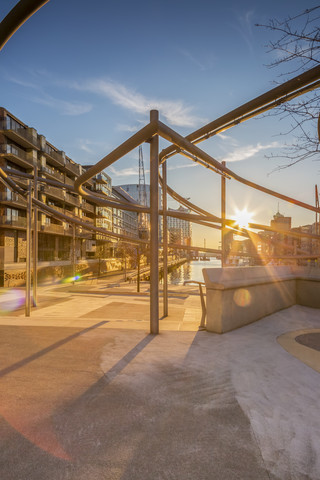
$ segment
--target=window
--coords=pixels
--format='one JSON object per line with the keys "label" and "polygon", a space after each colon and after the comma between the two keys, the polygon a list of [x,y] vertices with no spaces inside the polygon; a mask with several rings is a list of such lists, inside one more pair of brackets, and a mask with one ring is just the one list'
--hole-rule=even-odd
{"label": "window", "polygon": [[11,117],[9,116],[7,116],[6,119],[6,128],[10,130],[14,130],[17,131],[22,128],[24,128],[24,126],[23,125],[19,123]]}

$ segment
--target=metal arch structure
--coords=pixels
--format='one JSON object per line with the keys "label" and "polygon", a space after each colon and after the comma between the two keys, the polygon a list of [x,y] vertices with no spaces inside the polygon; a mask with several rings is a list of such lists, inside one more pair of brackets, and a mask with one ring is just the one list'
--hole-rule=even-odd
{"label": "metal arch structure", "polygon": [[0,51],[8,41],[17,30],[35,13],[42,7],[50,0],[20,0],[15,6],[2,21],[0,25]]}
{"label": "metal arch structure", "polygon": [[[74,189],[77,193],[99,205],[103,205],[150,214],[151,224],[151,282],[150,305],[150,333],[159,333],[159,314],[158,310],[159,300],[158,277],[159,270],[158,259],[159,242],[158,237],[158,216],[162,214],[165,218],[173,213],[167,210],[165,200],[162,211],[158,206],[159,165],[163,165],[163,180],[164,197],[168,193],[190,209],[194,214],[185,214],[179,217],[220,229],[224,224],[229,228],[235,228],[234,222],[217,217],[186,200],[167,186],[165,164],[172,155],[179,153],[224,177],[232,178],[245,185],[308,210],[320,213],[320,209],[270,189],[241,177],[195,145],[200,142],[279,105],[320,86],[320,66],[317,66],[261,95],[197,130],[184,138],[166,125],[159,121],[157,111],[150,111],[150,123],[80,176],[75,182]],[[150,143],[150,208],[135,204],[131,205],[104,198],[87,190],[83,185],[88,180],[144,142]],[[50,0],[21,0],[0,24],[0,50],[17,29],[34,13]],[[92,231],[96,231],[132,242],[132,238],[114,234],[98,227],[94,227],[56,211],[45,204],[32,197],[33,205],[72,224],[77,224]],[[0,178],[10,188],[22,195],[26,193],[0,168]],[[159,154],[158,143],[159,136],[167,140],[171,145]],[[304,237],[306,236],[320,240],[320,236],[294,232],[289,232],[290,236]],[[250,224],[251,228],[270,230],[270,227],[254,224]],[[204,249],[200,247],[190,247],[194,249],[211,251],[214,249]],[[31,206],[30,191],[29,187],[29,208]],[[241,229],[242,233],[247,234],[247,230]],[[63,184],[63,188],[71,188]],[[140,240],[135,243],[145,243]]]}

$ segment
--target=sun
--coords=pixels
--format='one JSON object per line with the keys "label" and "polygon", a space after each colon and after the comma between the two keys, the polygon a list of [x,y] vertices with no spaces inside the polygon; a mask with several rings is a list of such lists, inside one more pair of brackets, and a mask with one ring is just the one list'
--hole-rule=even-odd
{"label": "sun", "polygon": [[252,223],[252,213],[249,212],[245,209],[241,210],[237,210],[234,216],[234,219],[237,225],[241,228],[248,228],[248,225],[251,221]]}

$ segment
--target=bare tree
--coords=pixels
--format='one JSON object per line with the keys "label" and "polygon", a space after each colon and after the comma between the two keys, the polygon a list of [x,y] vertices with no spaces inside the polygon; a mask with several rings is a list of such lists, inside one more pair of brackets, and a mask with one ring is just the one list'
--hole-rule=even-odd
{"label": "bare tree", "polygon": [[[257,25],[271,31],[277,38],[269,42],[268,49],[276,59],[268,65],[269,69],[285,65],[288,67],[285,73],[281,73],[281,77],[304,72],[320,63],[320,5],[303,11],[295,16],[289,17],[283,21],[272,19],[267,25]],[[281,135],[291,134],[295,141],[287,145],[283,155],[271,155],[271,157],[283,158],[286,162],[277,169],[288,167],[308,158],[314,158],[318,159],[320,150],[318,132],[318,121],[320,110],[320,92],[314,91],[289,102],[280,105],[270,112],[269,115],[276,115],[282,118],[289,118],[292,126]]]}

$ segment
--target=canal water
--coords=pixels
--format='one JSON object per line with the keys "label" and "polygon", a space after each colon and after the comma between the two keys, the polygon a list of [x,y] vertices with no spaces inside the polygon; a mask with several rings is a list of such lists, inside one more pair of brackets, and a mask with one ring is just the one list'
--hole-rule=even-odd
{"label": "canal water", "polygon": [[182,265],[178,268],[171,272],[168,276],[168,283],[178,285],[183,284],[187,280],[204,281],[202,271],[203,268],[217,268],[221,267],[221,261],[211,257],[210,261],[194,261],[188,262]]}

